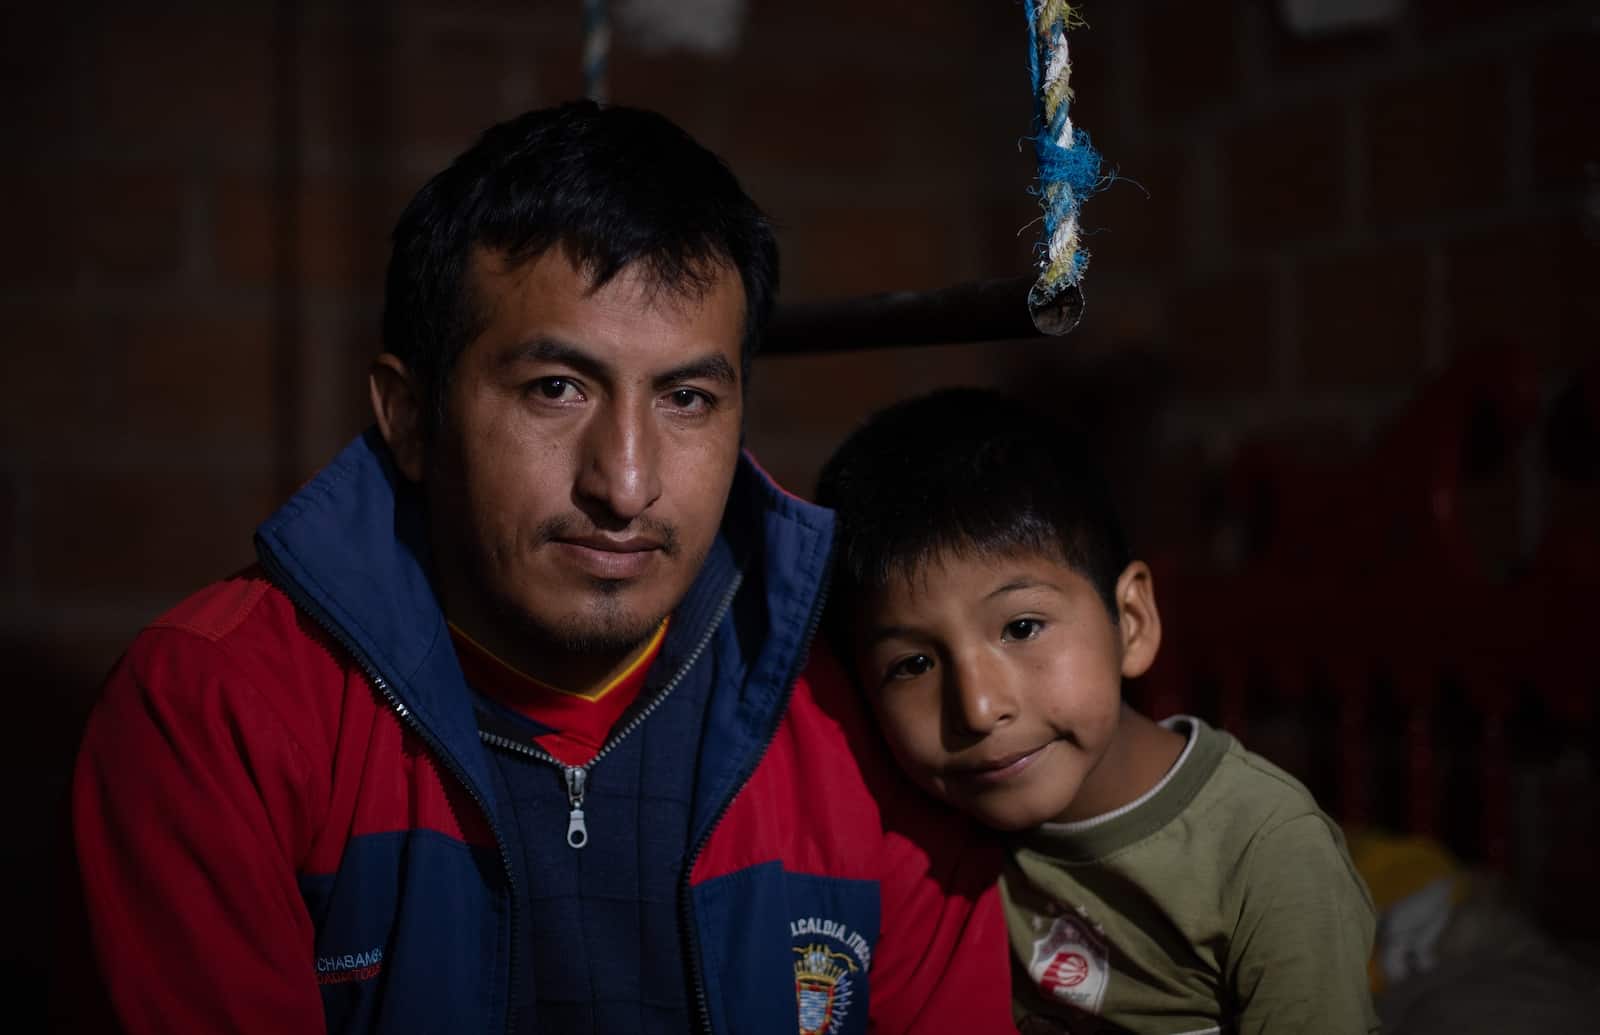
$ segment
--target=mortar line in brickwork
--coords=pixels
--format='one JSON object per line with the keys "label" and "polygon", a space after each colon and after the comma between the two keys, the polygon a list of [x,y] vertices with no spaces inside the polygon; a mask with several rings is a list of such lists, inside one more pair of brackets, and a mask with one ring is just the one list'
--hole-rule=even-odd
{"label": "mortar line in brickwork", "polygon": [[1274,394],[1285,399],[1290,398],[1299,384],[1301,373],[1301,358],[1298,332],[1301,313],[1298,286],[1299,282],[1292,263],[1280,260],[1272,264],[1272,280],[1276,294],[1273,321],[1276,367],[1274,381]]}
{"label": "mortar line in brickwork", "polygon": [[1105,57],[1100,66],[1108,71],[1108,78],[1094,88],[1105,97],[1106,108],[1112,113],[1112,126],[1095,127],[1094,131],[1108,139],[1137,139],[1141,123],[1136,82],[1137,47],[1132,29],[1128,4],[1109,4],[1106,10],[1097,16],[1094,45],[1104,47]]}
{"label": "mortar line in brickwork", "polygon": [[[36,443],[28,451],[29,470],[82,476],[129,475],[256,478],[264,484],[274,471],[275,454],[269,445],[260,444],[258,435],[244,433],[215,439],[199,446],[192,432],[175,432],[159,435],[142,431],[137,442],[98,440],[90,448],[81,441],[44,448]],[[7,462],[7,455],[0,452],[0,464]]]}
{"label": "mortar line in brickwork", "polygon": [[1265,56],[1273,30],[1268,25],[1269,12],[1266,5],[1252,4],[1234,4],[1234,36],[1239,42],[1240,82],[1247,92],[1258,93],[1273,87],[1270,64]]}
{"label": "mortar line in brickwork", "polygon": [[1171,449],[1215,442],[1219,437],[1240,442],[1296,422],[1344,423],[1354,434],[1368,435],[1415,394],[1412,386],[1397,388],[1332,389],[1277,397],[1247,393],[1174,403],[1158,420],[1157,438],[1160,448]]}
{"label": "mortar line in brickwork", "polygon": [[1303,80],[1274,82],[1266,89],[1251,91],[1221,106],[1167,119],[1134,120],[1132,142],[1141,147],[1153,147],[1229,131],[1276,114],[1354,95],[1363,96],[1373,88],[1417,78],[1426,78],[1450,67],[1487,59],[1526,56],[1538,45],[1567,31],[1586,31],[1588,20],[1585,4],[1575,4],[1543,14],[1531,14],[1474,28],[1458,36],[1431,41],[1425,50],[1396,45],[1390,52],[1353,59],[1341,69]]}
{"label": "mortar line in brickwork", "polygon": [[215,176],[191,171],[182,177],[183,189],[182,225],[180,239],[180,256],[176,279],[193,298],[196,288],[205,288],[208,294],[217,280],[218,260],[212,243],[216,227]]}
{"label": "mortar line in brickwork", "polygon": [[[853,207],[888,205],[898,208],[930,203],[948,207],[970,197],[970,178],[957,174],[944,181],[924,175],[869,182],[860,178],[860,171],[814,174],[796,172],[781,162],[746,161],[742,168],[742,178],[760,188],[762,194],[798,202],[836,206],[846,201]],[[1003,200],[1014,197],[1019,188],[1015,179],[982,185],[991,188],[985,199]],[[1019,163],[1017,177],[1028,175],[1026,167]],[[1018,140],[1025,124],[1019,122]],[[780,209],[774,214],[782,218]]]}
{"label": "mortar line in brickwork", "polygon": [[1194,272],[1211,273],[1238,265],[1241,252],[1228,233],[1224,218],[1225,202],[1219,141],[1213,137],[1192,141],[1183,149],[1189,173],[1179,192],[1179,203],[1183,218],[1181,222],[1182,246],[1186,266]]}
{"label": "mortar line in brickwork", "polygon": [[272,133],[274,150],[272,193],[273,302],[271,348],[272,439],[274,447],[274,487],[281,496],[289,496],[298,485],[302,416],[301,396],[304,317],[302,312],[299,259],[301,214],[300,125],[299,85],[301,73],[301,6],[298,0],[283,0],[277,5],[271,40],[273,68]]}
{"label": "mortar line in brickwork", "polygon": [[1371,238],[1373,231],[1373,221],[1370,214],[1371,201],[1367,171],[1370,158],[1363,105],[1351,96],[1340,107],[1340,125],[1344,138],[1343,145],[1344,168],[1343,173],[1346,208],[1343,226],[1355,238]]}
{"label": "mortar line in brickwork", "polygon": [[1343,230],[1319,235],[1288,243],[1260,246],[1236,251],[1228,268],[1267,262],[1279,257],[1299,263],[1354,256],[1398,246],[1428,246],[1434,242],[1516,228],[1532,223],[1571,219],[1575,194],[1569,190],[1534,196],[1528,203],[1520,204],[1509,200],[1491,207],[1456,210],[1443,217],[1424,221],[1373,228],[1370,234],[1358,238]]}
{"label": "mortar line in brickwork", "polygon": [[[135,277],[113,279],[100,275],[90,282],[62,287],[26,287],[0,288],[0,305],[42,309],[64,310],[87,316],[140,317],[192,317],[198,319],[265,321],[272,319],[275,304],[271,289],[207,284],[205,298],[195,298],[195,288],[169,277],[159,284],[146,283]],[[382,301],[380,290],[359,294],[335,288],[307,289],[302,295],[301,311],[311,322],[369,320]]]}
{"label": "mortar line in brickwork", "polygon": [[1535,117],[1532,66],[1531,56],[1528,60],[1508,60],[1504,69],[1506,88],[1506,122],[1507,138],[1505,151],[1507,184],[1510,197],[1516,202],[1527,202],[1534,193],[1534,154],[1533,125]]}
{"label": "mortar line in brickwork", "polygon": [[[0,608],[0,635],[37,642],[69,630],[80,639],[91,637],[125,644],[139,629],[170,609],[186,595],[182,589],[165,592],[140,591],[135,593],[107,591],[115,596],[115,603],[84,600],[31,601],[21,608],[9,605]],[[249,559],[241,556],[241,564]]]}
{"label": "mortar line in brickwork", "polygon": [[[1518,526],[1517,531],[1519,562],[1528,562],[1534,557],[1550,518],[1550,473],[1544,461],[1541,435],[1524,435],[1518,447],[1513,469],[1518,472],[1517,499]],[[1546,378],[1541,388],[1541,397],[1537,412],[1548,415],[1551,401],[1558,389],[1556,378]]]}
{"label": "mortar line in brickwork", "polygon": [[[858,62],[860,67],[890,70],[896,73],[924,72],[930,44],[955,43],[971,44],[978,34],[987,35],[991,41],[1015,43],[1017,37],[1013,21],[1018,15],[1008,10],[1009,3],[943,5],[959,11],[983,12],[950,27],[955,36],[947,35],[940,27],[924,28],[888,13],[886,23],[876,27],[854,23],[844,26],[834,20],[819,18],[807,3],[768,4],[758,22],[752,12],[741,36],[741,51],[746,59],[758,59],[775,52],[809,55],[811,68],[832,68],[841,59]],[[1027,78],[1025,60],[1018,65],[1024,83]],[[776,13],[792,16],[780,22]],[[871,5],[861,5],[862,11],[871,11]],[[931,10],[938,10],[940,5],[925,5]]]}
{"label": "mortar line in brickwork", "polygon": [[2,462],[5,476],[9,477],[13,483],[12,516],[11,569],[15,574],[8,602],[11,607],[26,609],[32,604],[32,589],[34,582],[32,532],[35,494],[32,473],[38,462],[36,455],[24,460],[18,456],[7,456]]}
{"label": "mortar line in brickwork", "polygon": [[1425,370],[1431,374],[1441,370],[1449,360],[1449,343],[1452,331],[1450,314],[1448,266],[1443,250],[1436,241],[1426,249],[1424,284],[1423,361]]}

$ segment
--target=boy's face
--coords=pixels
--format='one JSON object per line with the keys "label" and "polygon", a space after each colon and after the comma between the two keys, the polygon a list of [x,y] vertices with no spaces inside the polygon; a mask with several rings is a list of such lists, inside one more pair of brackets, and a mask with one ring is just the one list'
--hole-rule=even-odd
{"label": "boy's face", "polygon": [[1021,830],[1048,821],[1086,818],[1116,796],[1117,764],[1101,765],[1116,752],[1123,678],[1140,675],[1153,659],[1160,632],[1148,567],[1137,561],[1124,572],[1116,588],[1121,620],[1115,623],[1091,581],[1057,560],[1033,553],[998,556],[945,553],[909,576],[895,576],[882,591],[866,596],[860,616],[856,663],[894,755],[912,778],[926,790],[996,829]]}

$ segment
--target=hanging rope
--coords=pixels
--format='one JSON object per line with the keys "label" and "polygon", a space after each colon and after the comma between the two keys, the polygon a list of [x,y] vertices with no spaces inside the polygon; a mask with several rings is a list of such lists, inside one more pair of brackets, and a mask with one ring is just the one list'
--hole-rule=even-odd
{"label": "hanging rope", "polygon": [[608,87],[607,76],[611,34],[607,0],[583,0],[582,11],[584,96],[601,104],[608,100]]}
{"label": "hanging rope", "polygon": [[1083,24],[1071,5],[1063,0],[1024,0],[1029,24],[1029,67],[1036,100],[1033,140],[1037,159],[1039,184],[1036,191],[1043,209],[1044,239],[1040,246],[1039,276],[1029,294],[1028,305],[1035,324],[1043,333],[1063,334],[1076,324],[1082,305],[1078,287],[1089,257],[1081,246],[1078,216],[1081,202],[1100,185],[1100,158],[1085,132],[1074,127],[1067,112],[1073,95],[1069,83],[1071,69],[1066,32]]}

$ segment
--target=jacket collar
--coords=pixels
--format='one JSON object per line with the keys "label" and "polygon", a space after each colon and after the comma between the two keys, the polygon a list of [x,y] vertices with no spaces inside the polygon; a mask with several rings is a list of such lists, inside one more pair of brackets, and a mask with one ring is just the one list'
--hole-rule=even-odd
{"label": "jacket collar", "polygon": [[[397,708],[487,802],[492,784],[478,741],[470,699],[431,579],[426,518],[422,494],[398,472],[386,445],[374,427],[358,438],[256,530],[256,547],[263,566],[294,602],[347,648]],[[734,605],[735,635],[723,648],[723,663],[735,662],[742,671],[738,693],[717,693],[707,719],[723,736],[759,747],[800,666],[822,602],[832,543],[833,515],[783,491],[745,453],[739,463],[720,535],[697,584],[720,583],[742,569],[745,579]],[[705,595],[693,592],[673,624],[702,625],[712,617],[695,606]],[[706,774],[715,783],[737,778],[737,772]]]}

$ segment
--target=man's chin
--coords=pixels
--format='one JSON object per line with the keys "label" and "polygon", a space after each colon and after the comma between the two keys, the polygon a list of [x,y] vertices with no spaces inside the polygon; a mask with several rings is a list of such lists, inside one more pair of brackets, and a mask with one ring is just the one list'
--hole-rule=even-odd
{"label": "man's chin", "polygon": [[[645,579],[610,579],[587,577],[560,568],[529,574],[529,578],[504,599],[506,617],[517,622],[545,649],[573,656],[616,657],[644,644],[677,605],[690,586],[676,586],[677,580],[660,577]],[[530,596],[525,589],[532,584],[540,587],[539,592]]]}
{"label": "man's chin", "polygon": [[622,599],[622,593],[596,591],[580,610],[555,617],[553,621],[541,624],[541,631],[554,647],[569,654],[602,656],[626,653],[643,644],[658,628],[665,614],[630,605]]}
{"label": "man's chin", "polygon": [[553,645],[566,653],[576,655],[608,656],[626,654],[641,646],[655,631],[660,623],[659,619],[650,622],[624,625],[596,625],[582,622],[564,623],[551,631]]}

